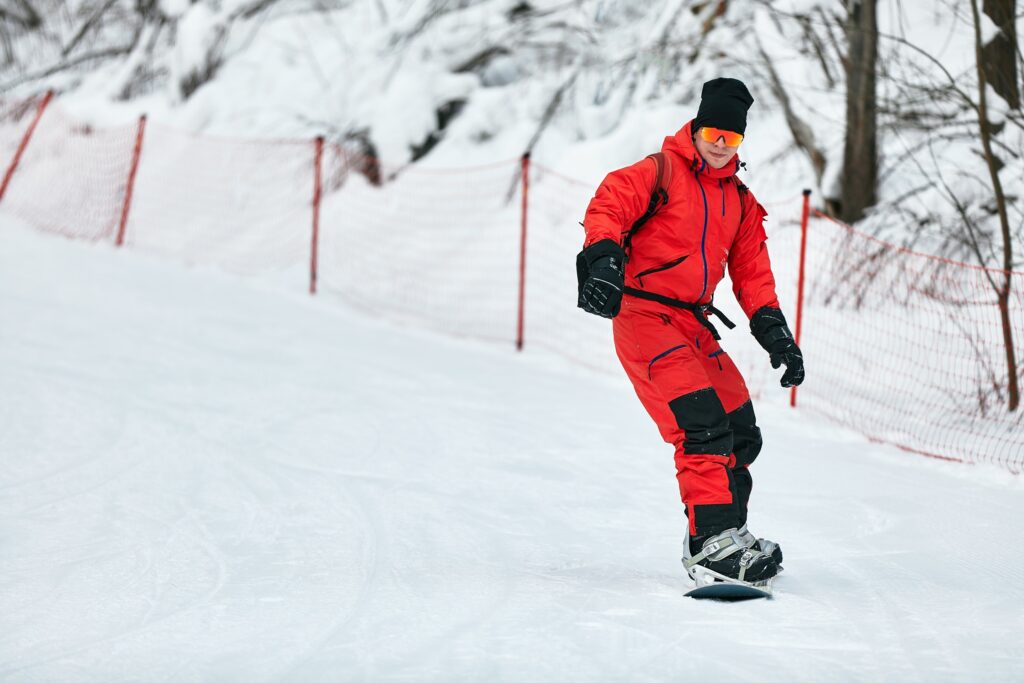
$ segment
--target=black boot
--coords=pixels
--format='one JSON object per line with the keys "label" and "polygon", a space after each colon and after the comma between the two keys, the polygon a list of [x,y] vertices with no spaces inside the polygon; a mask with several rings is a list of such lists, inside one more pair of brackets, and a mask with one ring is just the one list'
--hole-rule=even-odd
{"label": "black boot", "polygon": [[690,538],[684,553],[683,562],[689,575],[700,585],[718,581],[756,584],[770,580],[778,573],[778,565],[771,556],[747,543],[735,527],[717,534],[711,534]]}

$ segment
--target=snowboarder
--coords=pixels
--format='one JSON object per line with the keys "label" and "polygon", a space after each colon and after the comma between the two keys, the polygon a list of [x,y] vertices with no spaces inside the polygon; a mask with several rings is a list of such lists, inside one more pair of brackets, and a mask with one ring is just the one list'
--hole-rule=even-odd
{"label": "snowboarder", "polygon": [[616,352],[644,407],[655,421],[664,440],[674,446],[678,485],[689,525],[683,561],[691,578],[760,583],[775,577],[783,558],[778,544],[755,537],[747,528],[747,508],[753,482],[748,468],[761,450],[762,440],[748,391],[740,372],[722,348],[709,314],[734,327],[712,304],[715,289],[728,267],[736,298],[749,319],[752,334],[769,355],[773,367],[787,366],[780,381],[783,388],[800,384],[804,377],[803,359],[778,303],[762,222],[767,213],[735,175],[742,165],[736,153],[746,128],[746,114],[754,100],[741,80],[719,77],[704,84],[696,117],[663,143],[662,152],[607,175],[586,210],[584,248],[578,258],[579,306],[588,312],[612,319]]}

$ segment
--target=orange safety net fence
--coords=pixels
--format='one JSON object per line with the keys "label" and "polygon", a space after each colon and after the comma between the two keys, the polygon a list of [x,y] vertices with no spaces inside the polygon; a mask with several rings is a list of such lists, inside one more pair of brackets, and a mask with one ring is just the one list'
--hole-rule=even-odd
{"label": "orange safety net fence", "polygon": [[[187,263],[267,279],[292,291],[313,290],[325,297],[339,299],[374,315],[452,335],[545,349],[581,365],[618,374],[608,321],[578,311],[574,259],[584,239],[580,220],[597,183],[570,178],[541,163],[513,159],[475,167],[435,170],[424,164],[395,168],[316,140],[248,140],[191,134],[151,122],[102,128],[84,125],[53,104],[35,98],[21,102],[0,102],[0,153],[12,163],[5,168],[11,179],[0,207],[41,230],[86,240],[107,242]],[[798,404],[874,439],[919,453],[966,462],[991,462],[1015,472],[1024,468],[1024,409],[1008,410],[1007,333],[1020,370],[1024,332],[1024,274],[985,269],[910,252],[815,213],[808,224],[801,342],[808,376],[798,393]],[[802,203],[799,198],[767,205],[769,245],[781,301],[792,328],[796,319]],[[752,339],[726,281],[715,304],[740,325],[722,341],[745,376],[753,397],[784,394],[763,350]],[[996,293],[1010,281],[1003,312]]]}

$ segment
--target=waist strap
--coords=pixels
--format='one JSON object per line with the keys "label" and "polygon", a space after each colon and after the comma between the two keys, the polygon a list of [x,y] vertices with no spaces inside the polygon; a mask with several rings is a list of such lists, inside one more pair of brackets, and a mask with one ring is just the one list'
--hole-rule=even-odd
{"label": "waist strap", "polygon": [[698,323],[708,329],[716,341],[721,339],[719,333],[707,317],[708,313],[716,315],[729,330],[737,326],[718,309],[711,304],[698,304],[686,302],[651,292],[630,287],[623,287],[623,293],[634,297],[659,303],[668,306],[685,310],[692,312]]}

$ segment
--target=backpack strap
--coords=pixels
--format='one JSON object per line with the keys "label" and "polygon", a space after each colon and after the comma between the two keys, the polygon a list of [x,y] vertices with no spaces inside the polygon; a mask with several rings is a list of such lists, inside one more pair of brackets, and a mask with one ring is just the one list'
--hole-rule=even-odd
{"label": "backpack strap", "polygon": [[730,177],[732,178],[737,188],[741,211],[741,221],[746,211],[746,196],[749,191],[748,187],[743,183],[734,175]]}
{"label": "backpack strap", "polygon": [[632,238],[637,231],[664,206],[668,203],[669,197],[667,189],[671,181],[671,164],[662,151],[646,157],[654,161],[656,168],[656,176],[648,206],[644,214],[632,225],[623,238],[623,249],[628,260],[630,252]]}

